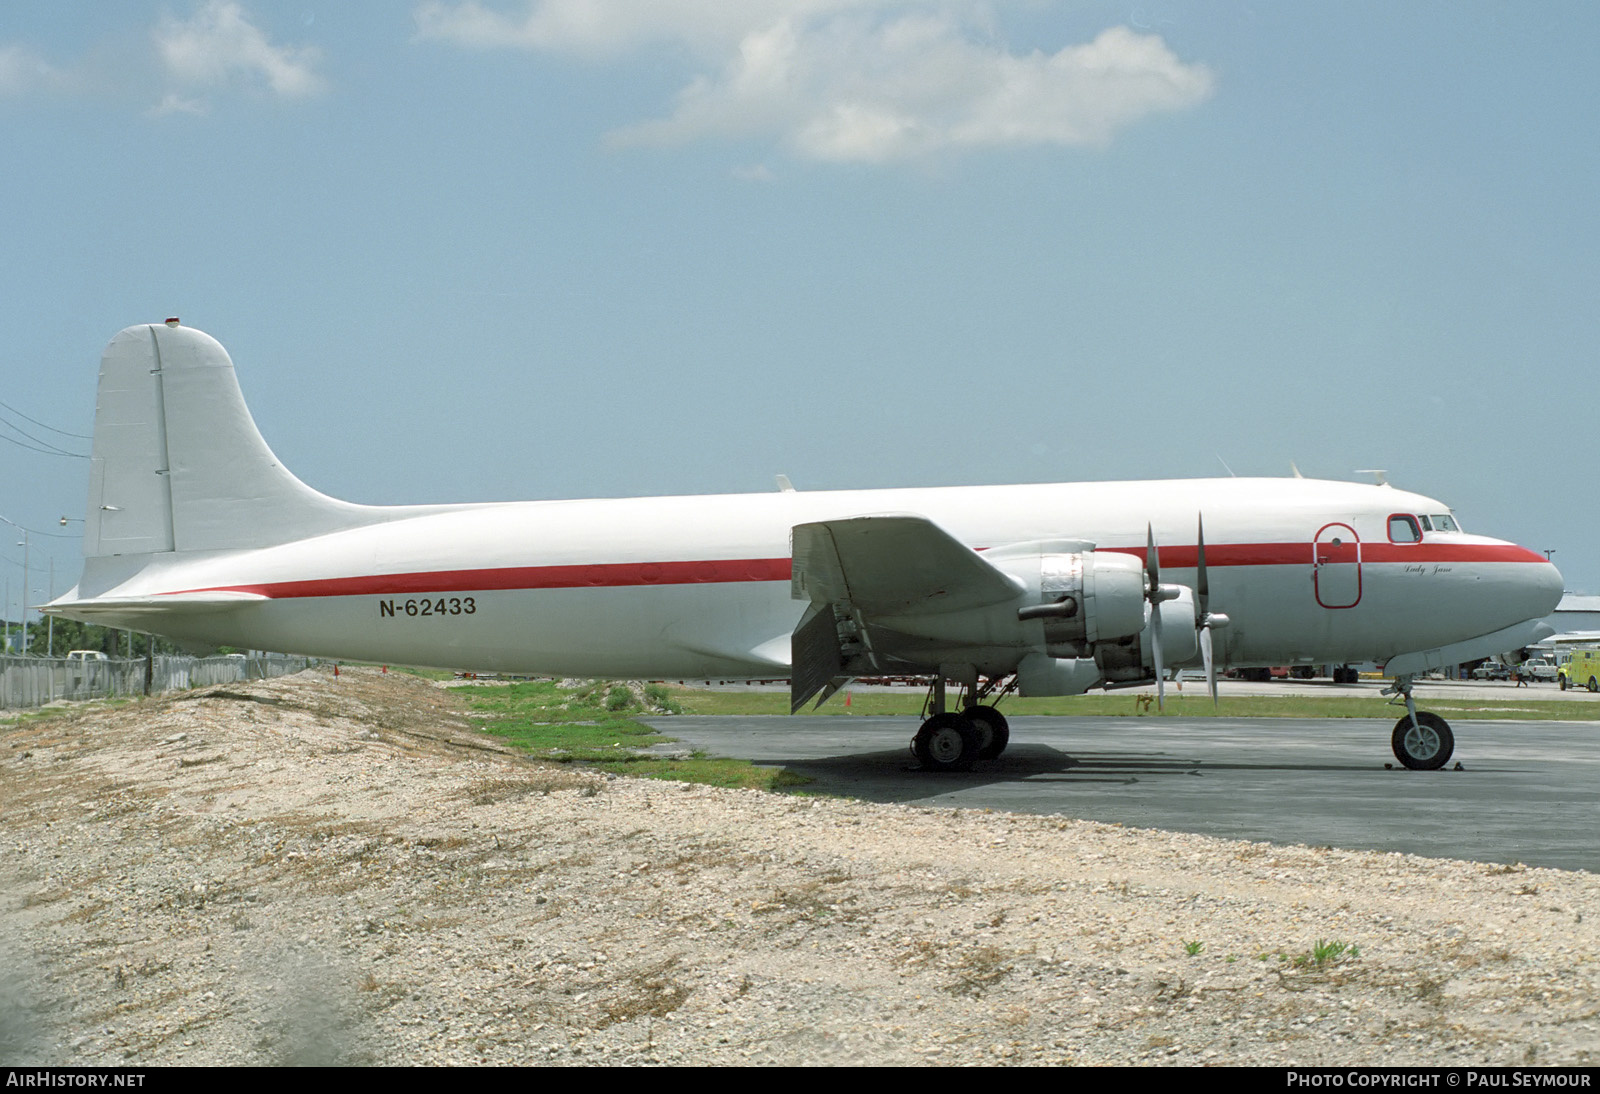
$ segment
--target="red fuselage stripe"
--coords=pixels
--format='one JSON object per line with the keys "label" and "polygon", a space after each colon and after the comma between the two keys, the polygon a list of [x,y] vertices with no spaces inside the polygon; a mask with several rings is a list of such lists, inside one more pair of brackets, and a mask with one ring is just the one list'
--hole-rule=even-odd
{"label": "red fuselage stripe", "polygon": [[253,593],[276,599],[380,594],[386,595],[570,588],[590,588],[711,583],[787,581],[790,577],[789,558],[679,562],[591,564],[451,570],[263,583],[220,587],[196,591],[233,591]]}
{"label": "red fuselage stripe", "polygon": [[[280,599],[367,595],[404,595],[539,589],[636,587],[660,585],[789,581],[792,560],[783,558],[669,562],[589,564],[449,570],[258,583],[191,589],[184,592],[242,592]],[[1515,545],[1424,543],[1411,544],[1361,543],[1360,560],[1364,563],[1546,563],[1544,556]],[[1315,561],[1313,543],[1207,544],[1207,567],[1310,565]],[[1197,566],[1197,547],[1175,545],[1158,548],[1161,567],[1184,569]],[[1143,559],[1147,550],[1142,547],[1104,548]]]}

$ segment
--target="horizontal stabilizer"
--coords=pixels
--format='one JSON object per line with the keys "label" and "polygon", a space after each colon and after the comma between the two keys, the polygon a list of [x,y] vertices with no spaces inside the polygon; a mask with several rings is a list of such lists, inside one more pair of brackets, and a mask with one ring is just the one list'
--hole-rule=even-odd
{"label": "horizontal stabilizer", "polygon": [[950,612],[983,607],[1015,599],[1022,590],[1015,582],[931,520],[917,515],[880,515],[803,524],[793,527],[791,542],[793,560],[792,595],[818,605],[846,601],[866,617]]}
{"label": "horizontal stabilizer", "polygon": [[95,622],[114,617],[120,619],[132,617],[154,619],[217,613],[267,601],[267,597],[259,594],[233,591],[202,591],[149,596],[107,597],[54,603],[39,609],[45,614],[55,614],[90,622]]}

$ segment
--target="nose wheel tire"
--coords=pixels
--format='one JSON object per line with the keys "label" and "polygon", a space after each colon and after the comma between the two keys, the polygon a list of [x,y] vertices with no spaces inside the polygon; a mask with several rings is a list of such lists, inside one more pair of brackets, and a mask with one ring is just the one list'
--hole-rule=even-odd
{"label": "nose wheel tire", "polygon": [[930,717],[920,727],[912,743],[912,752],[923,768],[930,771],[965,771],[977,759],[981,748],[980,733],[974,722],[962,714],[949,712]]}
{"label": "nose wheel tire", "polygon": [[1415,725],[1409,713],[1397,721],[1392,737],[1392,748],[1395,756],[1404,767],[1414,770],[1437,770],[1447,763],[1453,753],[1454,744],[1452,731],[1444,720],[1432,712],[1418,711]]}
{"label": "nose wheel tire", "polygon": [[965,708],[962,712],[977,730],[979,741],[977,760],[992,760],[1001,755],[1009,743],[1009,726],[1004,716],[995,707],[984,705],[973,705]]}

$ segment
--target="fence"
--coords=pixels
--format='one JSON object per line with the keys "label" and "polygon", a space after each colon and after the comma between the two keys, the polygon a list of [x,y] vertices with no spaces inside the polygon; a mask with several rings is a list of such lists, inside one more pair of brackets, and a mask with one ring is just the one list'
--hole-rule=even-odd
{"label": "fence", "polygon": [[[143,659],[82,660],[58,658],[0,656],[0,709],[36,707],[58,700],[73,700],[145,694],[147,662]],[[154,694],[222,683],[262,679],[300,671],[312,663],[309,658],[275,655],[197,658],[181,656],[156,656],[150,666],[149,693]]]}

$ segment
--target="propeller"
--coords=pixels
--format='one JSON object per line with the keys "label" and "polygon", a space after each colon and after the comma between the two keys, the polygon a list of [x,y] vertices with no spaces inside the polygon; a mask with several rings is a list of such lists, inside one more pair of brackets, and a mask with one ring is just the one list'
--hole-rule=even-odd
{"label": "propeller", "polygon": [[1197,566],[1196,591],[1199,610],[1196,617],[1197,638],[1201,651],[1207,684],[1215,708],[1218,703],[1218,691],[1212,632],[1226,627],[1229,621],[1226,615],[1209,611],[1209,584],[1204,542],[1203,514],[1198,516],[1197,537]]}
{"label": "propeller", "polygon": [[1153,534],[1153,525],[1147,523],[1147,550],[1145,563],[1146,577],[1146,598],[1151,606],[1152,651],[1158,692],[1158,709],[1164,709],[1164,671],[1162,641],[1162,626],[1160,606],[1162,602],[1178,598],[1183,592],[1175,586],[1163,586],[1160,582],[1158,551]]}

